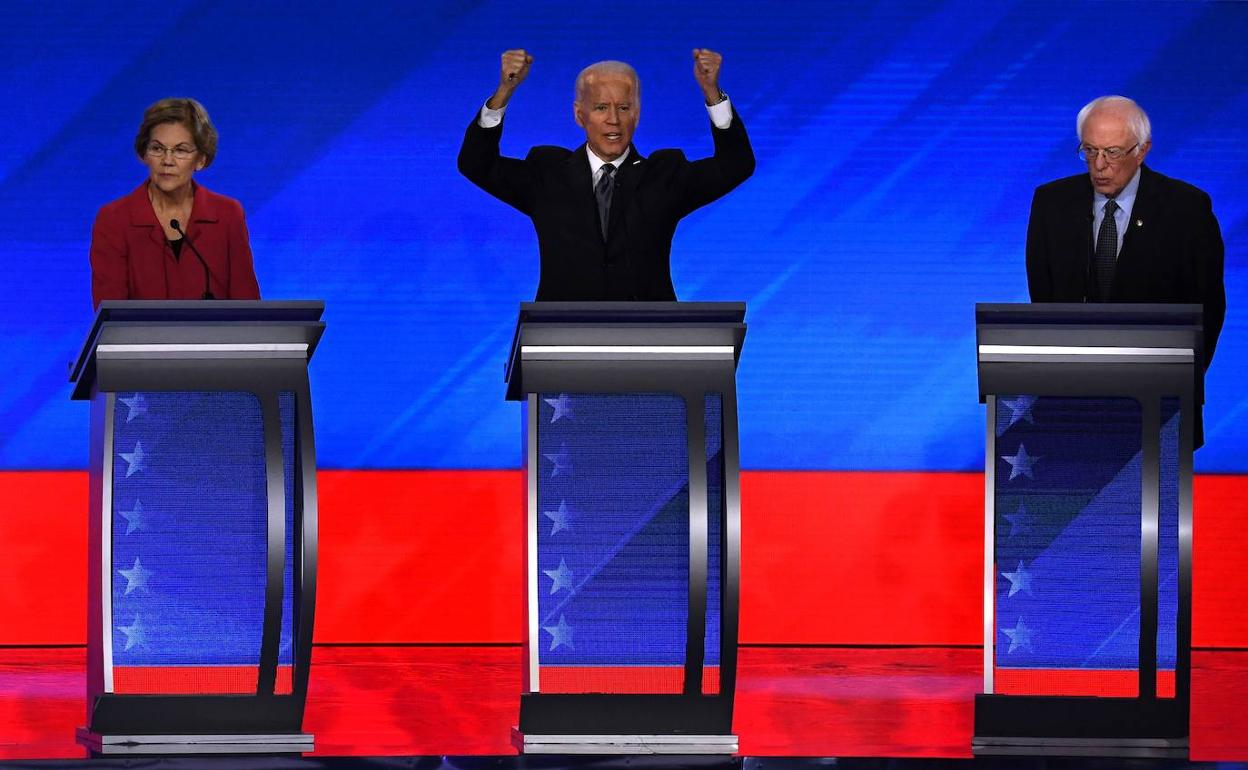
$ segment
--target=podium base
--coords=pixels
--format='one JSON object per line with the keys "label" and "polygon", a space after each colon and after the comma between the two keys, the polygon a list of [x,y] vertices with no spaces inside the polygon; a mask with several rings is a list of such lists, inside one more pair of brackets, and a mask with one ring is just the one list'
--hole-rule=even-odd
{"label": "podium base", "polygon": [[975,755],[1087,756],[1137,758],[1187,758],[1189,745],[1189,714],[1186,702],[1175,699],[1157,699],[1121,697],[1055,696],[976,694],[972,750]]}
{"label": "podium base", "polygon": [[193,754],[290,754],[311,752],[314,747],[313,735],[304,733],[286,734],[159,735],[103,735],[79,726],[76,732],[76,741],[95,754],[103,756],[130,755]]}
{"label": "podium base", "polygon": [[1042,738],[1028,737],[974,737],[971,750],[975,756],[1052,756],[1085,757],[1152,758],[1169,758],[1186,759],[1188,755],[1188,741],[1184,739],[1179,740],[1157,739],[1086,739],[1059,737]]}
{"label": "podium base", "polygon": [[513,727],[512,732],[512,744],[523,754],[575,754],[608,755],[620,754],[653,755],[667,754],[678,755],[732,755],[738,751],[738,737],[734,735],[584,735],[562,734],[526,734]]}

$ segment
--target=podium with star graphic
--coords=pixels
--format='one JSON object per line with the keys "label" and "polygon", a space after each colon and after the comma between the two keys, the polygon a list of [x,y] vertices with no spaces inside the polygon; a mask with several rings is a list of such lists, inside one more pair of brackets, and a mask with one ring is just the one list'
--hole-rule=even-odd
{"label": "podium with star graphic", "polygon": [[736,665],[739,556],[739,503],[735,371],[745,332],[743,303],[629,303],[523,303],[506,372],[508,399],[525,401],[527,504],[525,689],[513,742],[526,753],[732,753],[738,746],[731,724]]}
{"label": "podium with star graphic", "polygon": [[1196,305],[1053,304],[976,306],[980,397],[987,406],[984,605],[984,693],[976,697],[974,751],[978,754],[1187,756],[1190,694],[1192,463],[1203,354],[1201,307]]}
{"label": "podium with star graphic", "polygon": [[78,741],[97,754],[298,752],[312,750],[313,737],[301,730],[311,654],[317,548],[315,460],[307,366],[324,329],[321,301],[104,301],[71,374],[74,399],[91,401],[87,724],[78,731]]}

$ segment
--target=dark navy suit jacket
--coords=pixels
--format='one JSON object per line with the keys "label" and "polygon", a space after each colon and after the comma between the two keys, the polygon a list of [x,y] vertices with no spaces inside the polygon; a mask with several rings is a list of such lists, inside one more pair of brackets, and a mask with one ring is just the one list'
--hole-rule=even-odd
{"label": "dark navy suit jacket", "polygon": [[[1204,369],[1211,362],[1225,317],[1224,246],[1208,193],[1143,166],[1137,194],[1117,262],[1110,295],[1110,302],[1157,303],[1187,303],[1203,305]],[[1033,198],[1026,243],[1026,262],[1030,295],[1032,302],[1084,302],[1092,295],[1093,238],[1092,233],[1093,188],[1087,172],[1038,186]],[[1203,426],[1198,408],[1195,428],[1196,446],[1203,444]],[[1197,383],[1198,399],[1203,402],[1203,376]]]}
{"label": "dark navy suit jacket", "polygon": [[623,301],[669,301],[677,299],[670,275],[670,246],[680,218],[726,194],[752,175],[755,159],[743,124],[736,112],[728,129],[712,129],[715,153],[708,158],[690,162],[680,150],[660,150],[645,158],[632,147],[616,176],[606,241],[602,236],[585,145],[573,150],[551,146],[533,147],[524,160],[501,156],[499,147],[503,127],[480,128],[475,117],[468,127],[458,159],[459,171],[476,185],[530,217],[537,232],[541,265],[536,301],[618,300]]}
{"label": "dark navy suit jacket", "polygon": [[[1205,366],[1211,361],[1225,317],[1224,246],[1208,194],[1193,186],[1142,167],[1138,191],[1117,263],[1110,296],[1112,302],[1201,304],[1204,308]],[[1052,181],[1035,189],[1027,234],[1026,261],[1030,294],[1032,302],[1083,302],[1091,296],[1093,187],[1087,173]]]}

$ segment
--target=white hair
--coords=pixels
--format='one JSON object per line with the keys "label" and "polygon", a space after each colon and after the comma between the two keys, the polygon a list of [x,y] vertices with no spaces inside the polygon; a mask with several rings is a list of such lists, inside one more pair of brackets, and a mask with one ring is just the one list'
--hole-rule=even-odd
{"label": "white hair", "polygon": [[1144,110],[1133,100],[1124,96],[1108,95],[1096,98],[1084,106],[1078,113],[1076,120],[1076,128],[1078,137],[1082,142],[1082,133],[1087,118],[1094,112],[1105,108],[1121,110],[1126,112],[1126,120],[1128,128],[1135,137],[1137,144],[1134,154],[1138,155],[1144,145],[1151,141],[1151,125],[1148,117]]}
{"label": "white hair", "polygon": [[609,74],[624,75],[632,80],[634,87],[634,98],[640,103],[640,93],[641,87],[639,78],[634,68],[625,62],[612,60],[605,60],[588,65],[578,75],[575,82],[575,102],[581,102],[591,79],[596,75]]}

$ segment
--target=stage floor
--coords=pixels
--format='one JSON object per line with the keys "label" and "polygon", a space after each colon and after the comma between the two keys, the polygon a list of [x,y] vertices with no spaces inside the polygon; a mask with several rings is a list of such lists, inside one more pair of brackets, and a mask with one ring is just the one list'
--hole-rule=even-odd
{"label": "stage floor", "polygon": [[[981,651],[977,648],[930,648],[742,647],[735,716],[741,755],[758,759],[746,764],[758,769],[784,765],[761,757],[969,758],[972,733],[972,698],[981,686]],[[316,646],[304,729],[315,735],[318,757],[455,757],[513,755],[509,730],[517,722],[522,653],[517,646],[369,646]],[[74,728],[84,723],[85,652],[83,648],[22,648],[0,648],[0,759],[71,759],[85,756],[74,742]],[[1196,761],[1248,761],[1248,650],[1193,652],[1191,756]],[[1018,765],[979,762],[974,765],[1005,767]]]}

